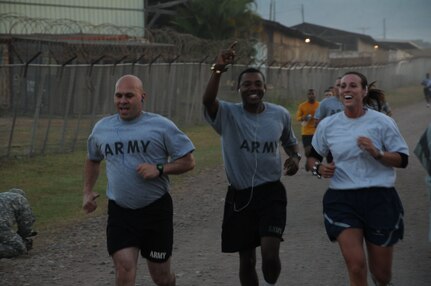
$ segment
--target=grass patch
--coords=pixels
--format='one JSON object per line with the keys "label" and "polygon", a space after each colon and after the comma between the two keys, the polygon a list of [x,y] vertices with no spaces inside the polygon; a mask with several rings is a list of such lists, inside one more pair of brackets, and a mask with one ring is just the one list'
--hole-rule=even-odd
{"label": "grass patch", "polygon": [[[2,179],[0,185],[2,191],[15,187],[23,189],[26,193],[36,217],[36,223],[35,228],[40,229],[46,228],[52,225],[57,225],[66,224],[72,220],[84,216],[81,210],[83,177],[83,165],[85,157],[85,150],[68,154],[55,154],[30,158],[23,158],[1,161],[0,167],[0,171]],[[95,190],[103,194],[106,183],[106,178],[103,172],[97,184]],[[103,206],[98,212],[104,211]]]}
{"label": "grass patch", "polygon": [[[67,154],[54,154],[29,158],[25,157],[0,161],[0,171],[1,177],[0,190],[5,191],[14,187],[20,188],[24,190],[36,216],[35,229],[41,230],[57,226],[61,226],[83,218],[85,215],[81,209],[82,202],[83,170],[86,152],[83,150]],[[222,163],[219,136],[207,125],[202,125],[184,130],[195,144],[196,149],[194,153],[196,160],[196,169],[182,176],[171,176],[172,184],[180,183],[187,176],[197,175],[202,169],[214,167]],[[102,163],[102,171],[94,190],[102,195],[98,200],[98,208],[95,214],[101,214],[106,212],[106,203],[105,188],[107,183],[104,163]]]}

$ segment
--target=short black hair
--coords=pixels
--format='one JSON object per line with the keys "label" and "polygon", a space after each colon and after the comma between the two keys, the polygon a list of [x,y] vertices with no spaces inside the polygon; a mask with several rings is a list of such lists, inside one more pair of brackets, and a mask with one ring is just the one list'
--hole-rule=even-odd
{"label": "short black hair", "polygon": [[237,89],[241,88],[240,87],[241,80],[243,75],[247,73],[257,73],[261,74],[262,77],[265,84],[265,77],[263,73],[259,70],[255,68],[248,68],[244,70],[239,74],[237,82]]}

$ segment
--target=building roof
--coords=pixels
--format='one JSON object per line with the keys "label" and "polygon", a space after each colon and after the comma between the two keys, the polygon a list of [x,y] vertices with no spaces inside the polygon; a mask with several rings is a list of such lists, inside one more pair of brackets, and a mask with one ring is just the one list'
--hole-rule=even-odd
{"label": "building roof", "polygon": [[385,40],[381,40],[380,42],[379,40],[379,45],[386,48],[390,50],[417,50],[421,48],[412,42],[408,41],[395,41]]}
{"label": "building roof", "polygon": [[277,22],[272,21],[268,20],[263,20],[263,25],[265,30],[266,30],[270,29],[274,31],[278,31],[283,34],[291,37],[303,40],[309,38],[311,43],[325,47],[332,48],[337,48],[338,46],[332,42],[330,41],[325,40],[325,39],[312,34],[308,34],[304,33],[298,29],[293,29],[285,26]]}
{"label": "building roof", "polygon": [[378,44],[378,42],[368,35],[357,33],[350,32],[333,28],[318,25],[305,22],[304,23],[293,26],[290,28],[296,29],[306,34],[313,35],[334,43],[342,43],[345,49],[349,50],[356,49],[357,40],[359,39],[364,42],[373,45]]}

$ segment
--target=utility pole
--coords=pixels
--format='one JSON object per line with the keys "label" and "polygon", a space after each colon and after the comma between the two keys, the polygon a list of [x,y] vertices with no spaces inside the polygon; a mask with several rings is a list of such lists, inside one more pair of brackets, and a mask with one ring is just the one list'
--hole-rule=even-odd
{"label": "utility pole", "polygon": [[302,23],[306,22],[305,21],[304,10],[304,6],[305,5],[301,4],[301,9]]}
{"label": "utility pole", "polygon": [[386,39],[386,20],[387,19],[383,18],[383,39]]}
{"label": "utility pole", "polygon": [[269,16],[269,20],[273,21],[277,20],[275,18],[275,0],[270,0]]}
{"label": "utility pole", "polygon": [[273,1],[274,0],[270,0],[269,13],[269,20],[272,21],[273,20],[272,17]]}

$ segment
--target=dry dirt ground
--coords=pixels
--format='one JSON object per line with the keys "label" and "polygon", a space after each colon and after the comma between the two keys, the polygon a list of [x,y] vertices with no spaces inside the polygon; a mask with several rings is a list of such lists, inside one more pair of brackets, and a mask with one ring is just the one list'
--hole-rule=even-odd
{"label": "dry dirt ground", "polygon": [[[239,285],[237,276],[238,262],[238,254],[221,254],[220,249],[220,231],[226,182],[222,166],[212,170],[208,170],[179,186],[173,186],[172,194],[175,208],[175,238],[172,265],[177,277],[177,285],[187,286],[200,285],[208,286],[231,285]],[[66,231],[42,233],[36,238],[35,247],[29,255],[14,259],[0,259],[0,286],[15,285],[114,285],[114,273],[111,260],[106,251],[105,244],[105,216],[98,217],[90,215],[84,222],[69,227]],[[345,267],[337,245],[328,241],[323,226],[321,200],[328,181],[315,179],[302,168],[296,176],[282,178],[288,190],[288,216],[286,229],[281,249],[282,271],[277,285],[326,285],[348,285]],[[429,198],[424,183],[425,173],[415,156],[411,156],[409,168],[398,171],[397,187],[405,208],[405,220],[406,228],[404,240],[396,245],[393,268],[393,281],[396,286],[420,286],[431,285],[431,244],[427,240]],[[407,106],[394,110],[394,116],[411,150],[431,119],[431,110],[421,103]],[[137,285],[152,285],[145,262],[140,260]],[[259,276],[262,277],[260,270],[260,255],[258,255]]]}

